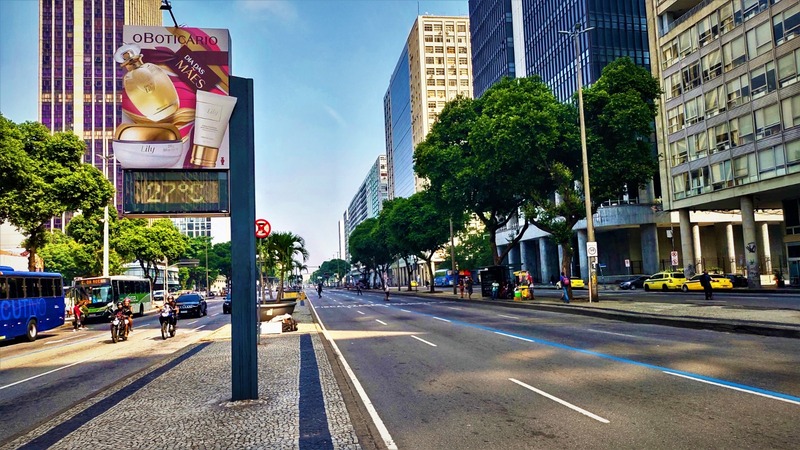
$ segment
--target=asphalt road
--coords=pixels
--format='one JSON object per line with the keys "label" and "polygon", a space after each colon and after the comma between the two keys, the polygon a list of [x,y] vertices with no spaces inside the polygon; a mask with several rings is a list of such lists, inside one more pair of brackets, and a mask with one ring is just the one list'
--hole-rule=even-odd
{"label": "asphalt road", "polygon": [[590,317],[395,295],[387,305],[379,293],[330,290],[310,297],[315,309],[400,449],[587,448],[795,448],[800,439],[800,347],[798,340],[684,329],[604,320]]}
{"label": "asphalt road", "polygon": [[222,299],[208,299],[208,316],[199,318],[188,317],[179,319],[176,336],[165,341],[161,337],[157,314],[153,313],[134,319],[135,329],[127,341],[112,344],[108,323],[98,319],[89,322],[89,331],[72,332],[71,326],[43,332],[35,342],[0,342],[0,442],[7,441],[13,436],[30,430],[40,423],[87,397],[91,396],[153,364],[230,322],[230,315],[222,315]]}

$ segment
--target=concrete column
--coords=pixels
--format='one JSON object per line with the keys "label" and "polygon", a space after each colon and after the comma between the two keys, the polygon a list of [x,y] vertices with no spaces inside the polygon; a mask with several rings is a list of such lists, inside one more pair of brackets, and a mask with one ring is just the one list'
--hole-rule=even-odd
{"label": "concrete column", "polygon": [[727,248],[727,253],[730,265],[730,273],[736,273],[737,269],[735,249],[733,228],[733,224],[729,223],[726,226]]}
{"label": "concrete column", "polygon": [[745,263],[747,267],[748,287],[753,288],[761,288],[759,267],[760,255],[760,250],[758,245],[753,200],[751,196],[744,196],[740,198],[740,203],[745,251]]}
{"label": "concrete column", "polygon": [[578,230],[577,234],[578,238],[578,252],[577,252],[579,260],[581,276],[584,280],[588,282],[589,278],[589,268],[587,256],[586,252],[587,236],[587,230]]}
{"label": "concrete column", "polygon": [[656,224],[645,224],[640,225],[641,247],[644,273],[649,274],[658,272],[660,255],[659,256],[658,237],[658,229]]}
{"label": "concrete column", "polygon": [[551,270],[552,268],[549,262],[551,258],[549,253],[552,253],[554,245],[548,237],[538,238],[539,250],[540,274],[542,283],[549,283],[551,276],[556,275]]}
{"label": "concrete column", "polygon": [[698,224],[694,224],[692,227],[692,239],[695,262],[695,272],[700,273],[705,269],[704,265],[702,261],[702,249],[700,241],[700,229]]}
{"label": "concrete column", "polygon": [[508,256],[508,261],[513,271],[519,270],[519,268],[521,265],[521,260],[520,249],[518,244],[510,249]]}
{"label": "concrete column", "polygon": [[681,241],[681,259],[684,268],[684,272],[689,275],[689,269],[694,267],[694,254],[692,242],[692,234],[689,209],[684,208],[684,209],[679,210],[679,221]]}
{"label": "concrete column", "polygon": [[761,246],[765,263],[765,267],[762,268],[765,274],[772,274],[772,268],[771,253],[769,235],[768,223],[764,222],[761,225]]}
{"label": "concrete column", "polygon": [[566,269],[562,266],[564,259],[564,251],[563,246],[559,244],[558,247],[558,269],[559,273],[565,270]]}
{"label": "concrete column", "polygon": [[533,277],[536,277],[537,273],[538,266],[536,262],[536,257],[534,249],[534,240],[524,240],[520,242],[520,253],[522,266],[522,270],[529,271]]}

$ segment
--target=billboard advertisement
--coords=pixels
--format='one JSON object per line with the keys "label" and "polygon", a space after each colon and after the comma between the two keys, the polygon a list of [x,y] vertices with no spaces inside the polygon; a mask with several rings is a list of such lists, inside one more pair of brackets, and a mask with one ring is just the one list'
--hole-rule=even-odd
{"label": "billboard advertisement", "polygon": [[124,70],[122,85],[122,119],[116,130],[113,146],[115,156],[123,169],[159,169],[224,170],[229,169],[230,152],[228,134],[228,123],[237,99],[229,96],[230,56],[230,41],[228,29],[214,29],[125,26],[123,33],[123,45],[116,50],[113,58]]}

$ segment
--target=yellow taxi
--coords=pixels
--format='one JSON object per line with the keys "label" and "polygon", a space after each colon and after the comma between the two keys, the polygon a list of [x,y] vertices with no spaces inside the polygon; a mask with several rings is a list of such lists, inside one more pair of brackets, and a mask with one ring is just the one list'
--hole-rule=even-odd
{"label": "yellow taxi", "polygon": [[[733,285],[731,280],[723,275],[710,275],[711,279],[711,286],[713,290],[729,289],[733,289]],[[689,279],[683,284],[682,289],[683,292],[694,291],[702,291],[703,288],[700,282],[700,278],[703,274],[698,274]]]}
{"label": "yellow taxi", "polygon": [[681,290],[686,280],[686,278],[683,272],[677,272],[665,271],[656,273],[650,276],[643,284],[645,291],[656,290],[668,291],[669,290]]}
{"label": "yellow taxi", "polygon": [[583,279],[574,277],[570,277],[570,283],[573,289],[578,289],[585,288],[585,284]]}

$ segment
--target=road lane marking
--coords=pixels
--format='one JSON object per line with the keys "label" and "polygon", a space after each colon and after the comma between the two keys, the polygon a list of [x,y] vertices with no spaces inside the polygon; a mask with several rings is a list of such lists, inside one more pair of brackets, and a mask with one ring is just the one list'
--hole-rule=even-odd
{"label": "road lane marking", "polygon": [[193,321],[188,323],[187,325],[191,325],[198,322],[200,320],[195,320]]}
{"label": "road lane marking", "polygon": [[49,345],[59,343],[66,341],[72,340],[83,336],[81,335],[77,334],[79,335],[73,335],[73,336],[58,340],[54,341],[48,341],[43,344],[45,345]]}
{"label": "road lane marking", "polygon": [[760,396],[793,404],[800,405],[800,401],[790,399],[766,393],[755,391],[751,388],[744,389],[735,385],[707,380],[700,378],[686,375],[665,370],[664,373],[687,379],[734,390],[742,392]]}
{"label": "road lane marking", "polygon": [[200,326],[195,328],[191,331],[196,331],[201,329],[205,327],[207,325],[202,325]]}
{"label": "road lane marking", "polygon": [[384,325],[388,325],[387,323],[380,320],[376,319],[376,321]]}
{"label": "road lane marking", "polygon": [[68,365],[51,370],[38,375],[33,376],[10,384],[4,386],[0,386],[0,390],[2,390],[34,379],[56,372],[79,364],[95,359],[102,355],[99,355],[69,364]]}
{"label": "road lane marking", "polygon": [[424,343],[429,345],[433,347],[437,347],[437,345],[425,340],[413,335],[411,335],[411,337]]}
{"label": "road lane marking", "polygon": [[638,336],[628,334],[612,332],[600,330],[591,329],[587,329],[587,331],[589,331],[599,333],[628,337],[637,338],[640,336]]}
{"label": "road lane marking", "polygon": [[500,314],[497,314],[497,316],[502,317],[514,319],[520,319],[520,317],[516,316]]}
{"label": "road lane marking", "polygon": [[[348,375],[360,397],[364,406],[367,410],[384,443],[388,450],[399,450],[397,446],[366,392],[334,340],[325,326],[318,314],[314,312],[325,337],[329,342],[337,355],[343,368]],[[312,310],[317,308],[311,303],[309,303]]]}
{"label": "road lane marking", "polygon": [[513,378],[509,378],[509,380],[517,384],[543,396],[552,400],[589,417],[606,424],[611,423],[607,420],[579,407],[554,396],[538,389],[525,383]]}
{"label": "road lane marking", "polygon": [[456,307],[446,307],[446,308],[456,310],[460,310],[458,311],[462,310],[462,308]]}
{"label": "road lane marking", "polygon": [[360,314],[365,315],[365,313],[361,311],[357,310],[356,312]]}
{"label": "road lane marking", "polygon": [[407,313],[411,313],[411,311],[403,309],[400,309],[400,311],[407,312]]}
{"label": "road lane marking", "polygon": [[451,323],[451,321],[447,319],[441,318],[435,316],[431,316],[435,319],[438,320],[445,322]]}
{"label": "road lane marking", "polygon": [[514,335],[495,331],[494,333],[500,335],[528,342],[533,343],[537,341],[519,336]]}

